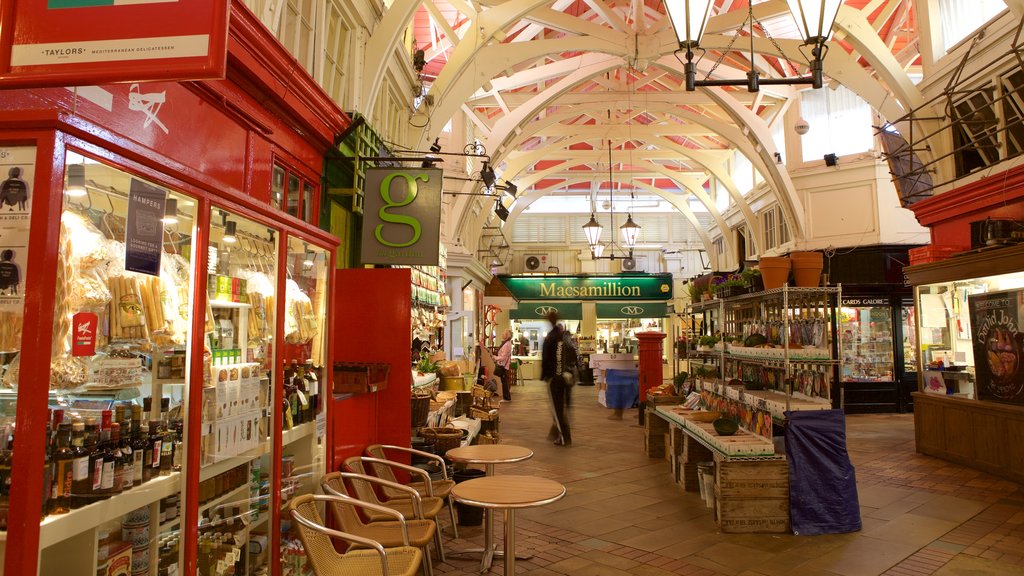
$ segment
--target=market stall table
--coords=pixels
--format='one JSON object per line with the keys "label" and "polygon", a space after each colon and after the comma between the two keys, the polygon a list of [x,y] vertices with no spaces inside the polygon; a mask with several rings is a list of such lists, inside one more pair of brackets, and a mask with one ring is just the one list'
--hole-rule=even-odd
{"label": "market stall table", "polygon": [[[445,456],[452,461],[469,464],[485,464],[486,475],[490,477],[494,475],[494,465],[499,464],[515,463],[526,460],[532,457],[534,453],[528,448],[514,445],[500,444],[478,445],[464,446],[448,450]],[[502,555],[503,551],[495,551],[496,546],[493,539],[493,519],[489,507],[484,507],[485,517],[484,527],[485,535],[485,546],[481,548],[458,551],[452,555],[461,555],[483,553],[481,564],[481,571],[485,571],[490,567],[494,555]]]}
{"label": "market stall table", "polygon": [[[517,475],[499,475],[473,479],[457,484],[452,491],[452,496],[461,503],[484,508],[488,515],[492,509],[504,509],[505,521],[504,550],[504,574],[515,575],[515,509],[541,506],[555,502],[565,495],[566,489],[562,484],[545,478]],[[481,573],[489,569],[492,552],[488,551],[484,558],[486,565],[482,564]],[[492,540],[491,532],[488,526],[487,539]]]}

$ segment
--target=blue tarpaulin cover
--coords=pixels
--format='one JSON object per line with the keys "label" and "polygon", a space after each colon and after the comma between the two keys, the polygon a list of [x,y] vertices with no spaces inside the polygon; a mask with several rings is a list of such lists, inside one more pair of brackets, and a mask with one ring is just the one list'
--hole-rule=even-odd
{"label": "blue tarpaulin cover", "polygon": [[605,379],[607,385],[606,396],[606,403],[608,408],[619,409],[628,409],[634,406],[638,399],[638,391],[639,371],[635,369],[607,369]]}
{"label": "blue tarpaulin cover", "polygon": [[862,528],[854,468],[847,452],[845,432],[845,415],[842,410],[786,411],[788,422],[785,433],[786,453],[789,465],[791,526],[794,534],[808,535],[856,532]]}

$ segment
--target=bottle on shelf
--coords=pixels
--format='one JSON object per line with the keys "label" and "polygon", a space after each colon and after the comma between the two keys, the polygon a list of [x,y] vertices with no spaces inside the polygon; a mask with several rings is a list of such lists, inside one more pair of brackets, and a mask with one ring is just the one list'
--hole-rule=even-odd
{"label": "bottle on shelf", "polygon": [[149,423],[149,434],[146,451],[147,455],[144,465],[143,474],[143,482],[148,481],[160,475],[160,464],[162,452],[162,448],[163,436],[160,430],[160,422],[152,419]]}
{"label": "bottle on shelf", "polygon": [[141,425],[142,421],[142,407],[136,404],[131,407],[131,439],[132,461],[132,482],[133,486],[138,486],[143,483],[144,475],[144,466],[146,457],[147,441],[143,434]]}
{"label": "bottle on shelf", "polygon": [[53,489],[54,472],[52,456],[53,448],[53,439],[51,433],[51,423],[47,421],[46,430],[46,447],[44,453],[43,484],[43,488],[41,496],[41,517],[45,517],[49,513],[50,499]]}
{"label": "bottle on shelf", "polygon": [[72,445],[72,424],[68,422],[61,422],[58,426],[56,441],[56,448],[53,455],[54,467],[55,471],[53,484],[54,488],[51,499],[50,514],[61,514],[69,512],[71,508],[71,500],[75,454]]}
{"label": "bottle on shelf", "polygon": [[91,488],[89,478],[89,454],[85,448],[85,423],[79,420],[71,423],[72,477],[72,482],[70,494],[70,508],[76,509],[88,503],[85,496]]}
{"label": "bottle on shelf", "polygon": [[126,446],[126,436],[122,438],[122,424],[115,422],[112,424],[111,437],[112,448],[115,454],[114,493],[119,493],[131,489],[133,472],[132,467],[132,459],[130,446]]}
{"label": "bottle on shelf", "polygon": [[0,433],[0,530],[7,531],[7,513],[9,505],[11,482],[12,461],[14,446],[14,434],[12,428],[4,427],[2,433]]}
{"label": "bottle on shelf", "polygon": [[165,425],[163,432],[163,438],[161,446],[160,467],[160,475],[165,476],[170,475],[173,470],[174,449],[175,445],[176,434],[175,430]]}
{"label": "bottle on shelf", "polygon": [[119,450],[114,448],[111,436],[112,428],[108,423],[107,427],[101,428],[100,433],[100,442],[97,450],[102,454],[102,461],[100,483],[99,489],[105,498],[118,493],[115,489],[115,475],[116,463],[120,456]]}
{"label": "bottle on shelf", "polygon": [[93,417],[86,421],[86,430],[85,449],[88,455],[88,489],[83,495],[85,505],[108,497],[102,490],[102,483],[104,459],[104,455],[100,449],[100,424]]}

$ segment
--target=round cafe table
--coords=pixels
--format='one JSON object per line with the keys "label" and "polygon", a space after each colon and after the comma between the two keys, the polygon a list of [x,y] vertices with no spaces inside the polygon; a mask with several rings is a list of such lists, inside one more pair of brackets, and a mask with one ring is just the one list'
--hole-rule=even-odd
{"label": "round cafe table", "polygon": [[[515,575],[515,509],[534,507],[552,503],[565,496],[566,490],[562,484],[549,479],[532,476],[510,475],[484,476],[456,484],[451,493],[455,500],[464,504],[481,507],[487,512],[494,510],[503,510],[505,522],[504,547],[504,575]],[[482,572],[489,568],[489,563],[487,568],[482,568]],[[490,554],[485,554],[486,559]]]}
{"label": "round cafe table", "polygon": [[[534,453],[528,448],[520,446],[504,444],[495,444],[491,445],[476,445],[464,446],[448,450],[444,455],[451,461],[469,464],[484,464],[487,477],[494,477],[494,465],[519,462],[531,458]],[[493,534],[493,519],[490,508],[484,506],[484,521],[485,543],[483,548],[476,548],[451,552],[449,556],[475,555],[482,552],[481,565],[481,572],[488,570],[492,563],[494,556],[503,556],[503,551],[496,550]]]}

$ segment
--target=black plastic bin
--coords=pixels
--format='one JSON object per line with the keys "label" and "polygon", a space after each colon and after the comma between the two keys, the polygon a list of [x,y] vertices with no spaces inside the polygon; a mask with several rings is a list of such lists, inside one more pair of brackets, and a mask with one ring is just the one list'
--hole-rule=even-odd
{"label": "black plastic bin", "polygon": [[[483,516],[483,508],[472,506],[456,502],[458,524],[462,526],[478,526],[482,524]],[[453,478],[456,483],[485,476],[485,472],[482,470],[468,468],[454,472]]]}

